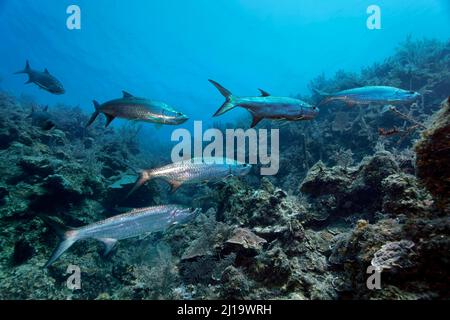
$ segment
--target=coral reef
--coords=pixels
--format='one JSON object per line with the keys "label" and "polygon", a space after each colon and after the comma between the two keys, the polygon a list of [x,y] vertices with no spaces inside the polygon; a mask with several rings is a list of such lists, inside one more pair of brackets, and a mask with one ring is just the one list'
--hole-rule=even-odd
{"label": "coral reef", "polygon": [[430,120],[429,128],[422,133],[422,138],[416,145],[418,175],[436,199],[441,207],[449,212],[450,208],[450,171],[448,163],[448,156],[450,153],[450,96],[442,104],[441,108]]}
{"label": "coral reef", "polygon": [[[316,121],[284,124],[280,151],[280,170],[278,176],[261,178],[255,175],[228,178],[213,185],[183,187],[175,194],[169,194],[165,185],[153,181],[145,185],[128,199],[124,199],[136,174],[133,169],[160,165],[169,161],[170,150],[163,144],[140,145],[141,126],[133,124],[105,130],[99,120],[88,131],[83,127],[89,118],[80,108],[61,105],[51,106],[45,111],[28,97],[15,98],[4,93],[0,94],[0,215],[0,299],[449,299],[450,242],[448,150],[449,134],[450,43],[408,39],[390,59],[365,69],[359,74],[340,71],[331,80],[321,76],[311,82],[311,88],[332,92],[357,86],[386,84],[420,91],[425,98],[421,103],[398,107],[395,111],[381,106],[349,107],[337,104],[322,110]],[[108,257],[98,255],[102,248],[96,241],[78,242],[47,270],[42,268],[56,243],[56,237],[36,215],[56,215],[68,225],[76,227],[114,215],[129,207],[143,207],[169,201],[203,208],[202,212],[191,222],[137,239],[123,240]],[[67,287],[67,268],[70,263],[81,267],[82,290],[72,290]],[[381,290],[370,290],[367,286],[368,270],[371,266],[380,272]],[[314,94],[304,99],[316,104],[320,98]],[[233,123],[218,127],[222,130],[237,125]],[[40,113],[29,117],[32,110]]]}

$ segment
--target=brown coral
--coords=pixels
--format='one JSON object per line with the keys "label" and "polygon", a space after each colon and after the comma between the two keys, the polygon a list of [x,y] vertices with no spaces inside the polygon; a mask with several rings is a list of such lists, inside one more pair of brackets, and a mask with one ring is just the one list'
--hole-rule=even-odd
{"label": "brown coral", "polygon": [[234,244],[241,246],[246,249],[252,249],[257,250],[261,249],[263,244],[267,242],[266,240],[258,236],[252,232],[248,229],[244,228],[237,228],[234,232],[231,238],[226,241],[227,243]]}

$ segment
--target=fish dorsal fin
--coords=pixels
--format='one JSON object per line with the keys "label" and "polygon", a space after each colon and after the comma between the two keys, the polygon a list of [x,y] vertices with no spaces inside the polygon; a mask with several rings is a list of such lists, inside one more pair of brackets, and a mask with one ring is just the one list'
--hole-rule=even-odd
{"label": "fish dorsal fin", "polygon": [[46,67],[44,71],[46,74],[50,74],[47,68]]}
{"label": "fish dorsal fin", "polygon": [[261,92],[261,96],[264,97],[270,96],[271,95],[267,92],[261,89],[257,89]]}
{"label": "fish dorsal fin", "polygon": [[132,98],[135,97],[131,94],[125,91],[121,91],[123,92],[123,98]]}

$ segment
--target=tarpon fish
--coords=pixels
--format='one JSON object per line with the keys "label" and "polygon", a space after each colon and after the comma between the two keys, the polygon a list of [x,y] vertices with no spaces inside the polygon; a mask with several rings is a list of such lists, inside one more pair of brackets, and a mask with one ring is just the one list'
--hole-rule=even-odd
{"label": "tarpon fish", "polygon": [[367,105],[371,104],[394,105],[412,103],[416,101],[421,96],[419,92],[405,90],[393,87],[385,86],[367,86],[365,87],[355,88],[341,91],[333,94],[329,94],[316,89],[314,89],[315,92],[324,97],[324,99],[318,104],[321,105],[334,101],[342,101],[349,106],[352,106],[358,104]]}
{"label": "tarpon fish", "polygon": [[226,99],[225,103],[217,111],[214,115],[214,117],[219,116],[236,107],[241,107],[247,109],[251,114],[253,118],[251,126],[253,129],[262,119],[288,120],[293,121],[306,120],[310,120],[316,117],[319,112],[319,109],[301,100],[289,97],[279,97],[273,96],[260,88],[261,96],[257,97],[239,97],[234,95],[229,91],[213,80],[209,80],[220,92]]}
{"label": "tarpon fish", "polygon": [[31,69],[31,68],[27,59],[25,69],[21,71],[16,72],[15,74],[28,74],[29,80],[25,84],[33,83],[40,87],[40,88],[57,95],[64,94],[65,92],[64,88],[60,81],[50,74],[48,70],[46,69],[42,72]]}
{"label": "tarpon fish", "polygon": [[106,128],[116,117],[119,118],[135,121],[140,121],[158,124],[177,125],[181,124],[187,121],[188,117],[182,113],[175,110],[167,104],[163,102],[151,100],[135,97],[129,93],[123,91],[123,97],[101,104],[94,100],[95,111],[91,117],[86,127],[90,126],[101,112],[107,117]]}
{"label": "tarpon fish", "polygon": [[39,127],[43,130],[46,131],[50,130],[55,127],[55,123],[54,118],[50,112],[48,112],[48,106],[46,106],[41,110],[40,110],[34,106],[32,106],[32,110],[30,114],[27,118],[30,118],[31,120],[32,125]]}
{"label": "tarpon fish", "polygon": [[91,239],[95,239],[104,243],[105,247],[104,255],[108,254],[119,240],[130,238],[153,232],[162,231],[175,224],[185,223],[192,218],[198,213],[198,209],[187,208],[176,205],[164,205],[132,210],[129,212],[122,214],[78,228],[73,229],[69,229],[60,223],[46,216],[39,216],[57,232],[60,238],[60,242],[45,265],[47,267],[52,264],[68,249],[76,242],[80,240]]}
{"label": "tarpon fish", "polygon": [[129,196],[141,186],[148,181],[154,179],[161,179],[170,184],[172,193],[174,192],[183,184],[192,184],[202,182],[216,181],[231,176],[242,176],[248,174],[251,169],[251,165],[230,159],[204,157],[206,158],[194,158],[190,160],[177,162],[158,168],[141,171],[140,176],[131,190],[127,195],[127,198]]}

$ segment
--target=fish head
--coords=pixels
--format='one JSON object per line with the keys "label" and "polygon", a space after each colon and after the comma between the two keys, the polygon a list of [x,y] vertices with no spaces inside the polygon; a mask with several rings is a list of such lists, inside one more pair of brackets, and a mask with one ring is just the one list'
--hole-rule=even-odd
{"label": "fish head", "polygon": [[236,162],[232,165],[231,170],[232,175],[237,176],[244,176],[248,174],[251,170],[252,166],[251,164],[244,163],[236,161],[234,161]]}
{"label": "fish head", "polygon": [[174,206],[171,210],[169,218],[169,222],[171,225],[187,223],[193,219],[200,213],[201,209],[178,206]]}
{"label": "fish head", "polygon": [[395,91],[394,96],[395,94],[394,100],[397,100],[401,102],[403,101],[408,102],[414,102],[420,99],[421,95],[420,93],[410,90],[411,91],[399,89]]}
{"label": "fish head", "polygon": [[318,107],[317,106],[305,105],[301,105],[300,114],[300,118],[303,120],[311,120],[315,118],[319,113],[320,111]]}
{"label": "fish head", "polygon": [[408,101],[412,101],[414,102],[420,99],[421,98],[421,94],[417,92],[413,91],[407,91],[405,95],[406,95]]}
{"label": "fish head", "polygon": [[165,105],[164,104],[162,113],[163,119],[163,123],[167,124],[176,125],[182,124],[188,120],[189,118],[184,114],[183,113],[176,110],[167,105]]}
{"label": "fish head", "polygon": [[180,112],[177,112],[175,116],[174,117],[173,122],[174,120],[174,124],[181,124],[187,121],[188,119],[189,121],[189,117],[186,115]]}
{"label": "fish head", "polygon": [[52,116],[47,110],[48,107],[44,107],[44,109],[43,110],[39,110],[35,107],[33,107],[31,112],[28,116],[31,120],[32,125],[35,126],[39,127],[43,130],[46,131],[50,130],[55,127],[55,124]]}
{"label": "fish head", "polygon": [[58,81],[54,81],[51,85],[48,86],[47,90],[52,93],[58,95],[64,94],[65,92],[65,90],[62,84]]}

